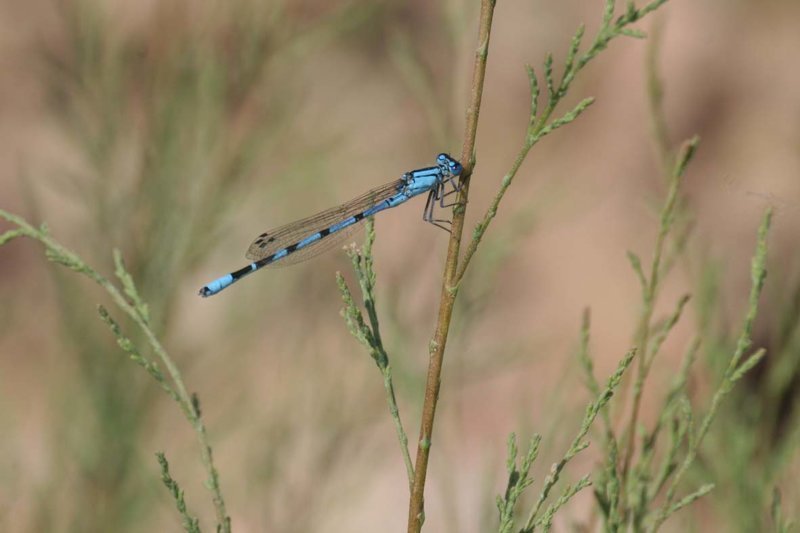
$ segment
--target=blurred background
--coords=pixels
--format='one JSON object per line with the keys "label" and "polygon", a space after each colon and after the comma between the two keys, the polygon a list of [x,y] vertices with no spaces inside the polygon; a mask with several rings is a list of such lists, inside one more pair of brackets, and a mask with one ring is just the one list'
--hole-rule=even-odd
{"label": "blurred background", "polygon": [[[234,531],[404,531],[409,491],[378,369],[343,325],[334,273],[353,279],[348,259],[338,250],[292,268],[266,270],[205,301],[196,296],[199,286],[245,263],[243,252],[260,232],[342,202],[415,168],[429,165],[440,150],[459,155],[477,29],[478,1],[228,1],[4,0],[0,13],[0,207],[49,226],[55,237],[109,277],[113,272],[111,249],[118,246],[151,311],[157,333],[184,372],[186,385],[200,397]],[[589,95],[598,100],[582,117],[537,144],[503,204],[464,282],[448,346],[426,497],[427,531],[470,532],[496,530],[495,495],[504,490],[507,434],[545,435],[535,476],[540,480],[576,433],[589,394],[575,358],[582,309],[592,308],[592,356],[603,381],[631,345],[642,296],[624,252],[634,250],[649,264],[665,190],[648,108],[645,40],[618,39],[580,74],[562,110]],[[644,399],[644,424],[674,375],[689,341],[699,331],[705,340],[690,382],[698,412],[706,408],[743,319],[758,220],[769,205],[777,210],[770,241],[769,274],[754,337],[769,352],[766,360],[737,387],[724,408],[684,489],[712,481],[718,489],[668,522],[666,530],[766,531],[773,486],[781,489],[787,511],[798,517],[800,373],[800,144],[799,3],[792,0],[674,0],[638,26],[648,32],[660,22],[659,68],[670,144],[698,134],[702,141],[682,188],[693,234],[662,291],[656,313],[667,313],[684,292],[694,297],[656,363]],[[211,529],[213,514],[195,435],[172,400],[119,350],[94,308],[107,297],[89,281],[46,261],[37,242],[18,239],[0,249],[0,525],[3,531],[175,531],[181,527],[173,502],[161,483],[154,452],[164,451],[194,513]],[[468,216],[470,228],[484,211],[523,141],[530,101],[524,64],[540,68],[546,52],[554,52],[558,68],[580,22],[592,38],[602,16],[601,0],[503,0],[496,8]],[[379,216],[375,246],[379,311],[406,428],[414,444],[448,235],[421,222],[422,199]],[[586,490],[557,524],[560,531],[591,520],[591,492]],[[594,445],[567,472],[574,480],[597,466]]]}

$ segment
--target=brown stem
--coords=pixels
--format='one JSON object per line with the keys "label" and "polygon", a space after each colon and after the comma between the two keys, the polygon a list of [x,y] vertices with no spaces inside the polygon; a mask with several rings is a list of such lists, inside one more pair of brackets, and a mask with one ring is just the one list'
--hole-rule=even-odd
{"label": "brown stem", "polygon": [[466,115],[465,135],[461,155],[461,159],[464,169],[460,179],[462,186],[458,200],[458,205],[454,210],[451,237],[449,241],[436,329],[428,351],[430,356],[417,452],[413,485],[409,506],[408,533],[419,533],[424,521],[424,492],[435,414],[439,393],[441,372],[445,347],[457,291],[456,275],[471,173],[475,162],[474,153],[479,113],[483,90],[488,50],[495,0],[481,0],[478,46],[475,55],[471,96]]}

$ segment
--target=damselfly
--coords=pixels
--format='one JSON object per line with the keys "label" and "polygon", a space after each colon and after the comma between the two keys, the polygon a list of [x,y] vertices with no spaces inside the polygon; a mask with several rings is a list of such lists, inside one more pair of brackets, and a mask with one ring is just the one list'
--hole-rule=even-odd
{"label": "damselfly", "polygon": [[214,280],[200,289],[199,294],[204,297],[214,295],[249,274],[269,265],[287,265],[302,261],[329,249],[346,238],[350,232],[367,218],[383,210],[398,206],[413,197],[427,192],[428,196],[423,215],[423,220],[445,229],[447,221],[434,218],[433,212],[437,201],[442,208],[453,204],[445,204],[445,197],[461,190],[457,178],[463,170],[459,162],[443,152],[437,156],[436,166],[414,170],[403,175],[400,179],[374,189],[342,205],[329,209],[318,214],[263,233],[256,238],[247,251],[246,258],[254,261],[247,266]]}

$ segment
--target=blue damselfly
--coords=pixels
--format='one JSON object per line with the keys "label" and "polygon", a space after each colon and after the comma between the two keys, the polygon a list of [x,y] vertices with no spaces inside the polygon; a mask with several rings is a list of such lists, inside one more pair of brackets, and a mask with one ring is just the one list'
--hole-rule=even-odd
{"label": "blue damselfly", "polygon": [[399,179],[370,191],[344,204],[264,233],[258,236],[248,249],[245,257],[253,261],[248,266],[225,275],[200,288],[199,294],[204,297],[214,295],[245,276],[262,268],[273,264],[286,265],[302,261],[329,249],[346,238],[350,232],[368,217],[386,209],[396,207],[414,197],[427,192],[428,196],[423,215],[423,220],[445,229],[449,221],[435,219],[433,213],[436,202],[442,207],[448,207],[443,198],[461,190],[457,178],[463,170],[459,162],[446,154],[438,154],[436,166],[411,171],[406,173]]}

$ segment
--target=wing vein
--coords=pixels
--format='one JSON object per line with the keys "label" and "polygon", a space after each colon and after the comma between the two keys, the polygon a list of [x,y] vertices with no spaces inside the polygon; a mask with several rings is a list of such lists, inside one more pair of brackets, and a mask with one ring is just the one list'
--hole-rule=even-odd
{"label": "wing vein", "polygon": [[[246,258],[255,261],[263,259],[306,238],[349,218],[397,194],[405,183],[404,179],[399,179],[373,189],[351,201],[263,233],[256,238],[246,252]],[[354,224],[344,229],[325,236],[275,262],[275,266],[292,264],[312,257],[329,249],[352,233],[360,224]]]}

